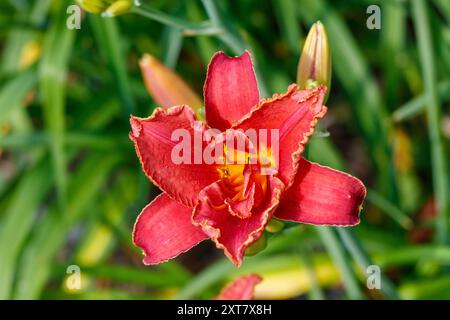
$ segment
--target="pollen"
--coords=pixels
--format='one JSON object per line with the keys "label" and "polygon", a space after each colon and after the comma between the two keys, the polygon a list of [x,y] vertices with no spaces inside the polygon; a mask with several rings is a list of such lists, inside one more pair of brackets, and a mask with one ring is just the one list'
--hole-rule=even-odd
{"label": "pollen", "polygon": [[222,159],[221,164],[217,169],[217,170],[224,185],[230,193],[230,198],[234,201],[240,201],[246,199],[249,190],[254,183],[255,187],[260,195],[264,195],[267,189],[267,180],[263,170],[267,167],[273,166],[273,160],[270,153],[270,150],[264,149],[264,151],[261,155],[264,159],[263,163],[259,163],[260,155],[257,155],[256,161],[251,161],[254,157],[247,152],[227,149],[224,147],[224,156]]}

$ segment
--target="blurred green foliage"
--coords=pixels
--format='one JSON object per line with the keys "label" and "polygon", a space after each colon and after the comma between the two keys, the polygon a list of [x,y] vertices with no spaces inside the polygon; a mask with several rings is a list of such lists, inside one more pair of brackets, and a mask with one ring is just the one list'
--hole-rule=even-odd
{"label": "blurred green foliage", "polygon": [[[147,6],[113,19],[83,13],[80,30],[66,28],[68,0],[5,0],[0,6],[0,299],[115,299],[210,298],[228,280],[240,274],[258,272],[267,280],[258,297],[354,298],[359,299],[402,298],[414,299],[437,298],[450,299],[450,249],[448,245],[449,199],[448,151],[450,136],[449,96],[450,52],[450,3],[445,0],[419,0],[333,1],[329,0],[163,1],[144,1]],[[175,260],[155,267],[143,267],[140,251],[130,242],[133,224],[138,212],[159,192],[145,179],[128,137],[130,113],[140,116],[148,116],[156,106],[147,93],[139,72],[138,59],[147,51],[175,70],[200,94],[208,61],[214,52],[220,50],[236,56],[247,48],[253,53],[262,95],[282,92],[295,80],[300,49],[308,29],[318,19],[327,27],[333,60],[333,84],[328,102],[329,112],[322,125],[332,134],[328,138],[315,137],[310,142],[306,157],[322,164],[350,172],[362,179],[369,188],[360,226],[350,229],[304,226],[291,227],[272,237],[266,250],[256,256],[247,258],[242,269],[236,269],[209,245],[205,244]],[[366,286],[366,267],[378,264],[383,272],[381,290],[368,290]],[[71,265],[81,266],[83,288],[73,291],[66,287],[67,269]],[[367,7],[373,3],[381,7],[381,30],[370,30],[366,27]]]}

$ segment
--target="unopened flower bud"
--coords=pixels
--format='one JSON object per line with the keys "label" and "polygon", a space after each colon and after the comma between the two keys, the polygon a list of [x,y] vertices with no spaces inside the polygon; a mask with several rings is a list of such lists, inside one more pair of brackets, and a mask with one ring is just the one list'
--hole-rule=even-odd
{"label": "unopened flower bud", "polygon": [[112,17],[124,14],[128,12],[131,8],[133,4],[130,0],[121,0],[115,2],[108,7],[102,14],[102,16],[107,17]]}
{"label": "unopened flower bud", "polygon": [[275,218],[272,218],[269,222],[266,227],[266,231],[270,232],[271,233],[277,233],[281,231],[284,227],[284,223],[281,221]]}
{"label": "unopened flower bud", "polygon": [[331,60],[330,49],[325,28],[319,20],[311,28],[304,44],[298,67],[297,76],[297,82],[301,89],[310,89],[320,85],[326,85],[329,90],[331,79]]}
{"label": "unopened flower bud", "polygon": [[245,256],[252,256],[258,253],[263,250],[267,247],[267,237],[265,233],[263,233],[262,236],[249,247],[247,248],[245,252]]}
{"label": "unopened flower bud", "polygon": [[179,75],[152,56],[146,53],[140,61],[140,67],[144,80],[145,85],[148,92],[159,106],[167,108],[177,105],[185,104],[191,107],[195,111],[199,113],[203,104],[202,100]]}
{"label": "unopened flower bud", "polygon": [[106,17],[112,17],[123,14],[127,12],[132,8],[133,4],[133,0],[77,0],[77,3],[86,11],[95,14],[100,14]]}

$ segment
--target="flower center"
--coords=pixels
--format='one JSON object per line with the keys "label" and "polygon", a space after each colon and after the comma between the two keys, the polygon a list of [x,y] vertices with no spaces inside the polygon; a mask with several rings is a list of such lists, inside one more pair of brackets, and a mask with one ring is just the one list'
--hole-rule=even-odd
{"label": "flower center", "polygon": [[227,150],[224,146],[224,155],[223,164],[219,167],[217,169],[224,184],[230,192],[230,199],[234,201],[241,201],[246,200],[249,195],[250,190],[254,187],[254,206],[258,206],[264,198],[264,196],[267,190],[267,182],[266,175],[262,174],[263,169],[270,166],[270,162],[266,161],[263,163],[260,162],[260,155],[258,154],[256,159],[251,158],[256,156],[247,152],[235,150]]}

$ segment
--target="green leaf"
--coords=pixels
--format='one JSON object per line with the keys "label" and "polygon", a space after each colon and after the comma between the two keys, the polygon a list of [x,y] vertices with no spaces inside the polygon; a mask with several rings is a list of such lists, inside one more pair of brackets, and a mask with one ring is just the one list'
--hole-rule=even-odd
{"label": "green leaf", "polygon": [[436,198],[438,214],[436,221],[436,239],[440,244],[448,243],[448,217],[450,214],[450,196],[448,168],[449,159],[444,150],[444,146],[441,129],[441,104],[438,95],[436,84],[437,79],[434,59],[432,38],[429,24],[428,11],[428,5],[422,0],[412,0],[413,15],[413,19],[418,41],[418,47],[424,81],[424,85],[425,93],[428,98],[427,109],[428,131],[431,147],[431,165],[433,180],[433,187]]}
{"label": "green leaf", "polygon": [[66,79],[68,67],[69,56],[72,50],[76,31],[70,30],[66,27],[66,9],[67,1],[62,1],[56,15],[52,19],[50,28],[46,34],[44,40],[44,51],[39,68],[39,87],[42,98],[42,104],[45,126],[50,138],[50,149],[58,191],[59,203],[63,209],[66,199],[66,187],[67,183],[66,170],[66,157],[64,147],[65,123],[65,111]]}
{"label": "green leaf", "polygon": [[25,97],[28,92],[37,84],[36,70],[29,70],[24,72],[20,73],[3,86],[0,91],[0,124],[7,120],[11,114],[16,108],[20,108]]}
{"label": "green leaf", "polygon": [[47,160],[41,162],[24,174],[15,188],[5,212],[0,221],[0,299],[5,300],[11,298],[12,286],[17,266],[17,259],[21,248],[33,226],[33,223],[40,204],[43,200],[49,190],[52,179],[48,178],[51,176],[51,169]]}
{"label": "green leaf", "polygon": [[[408,120],[415,116],[422,114],[426,111],[428,99],[428,97],[426,94],[422,94],[415,97],[409,101],[398,108],[392,115],[393,121],[400,122]],[[446,102],[450,101],[450,81],[441,82],[437,87],[439,99],[443,102]]]}
{"label": "green leaf", "polygon": [[131,90],[126,68],[126,57],[121,46],[122,41],[117,24],[114,19],[108,18],[103,18],[94,15],[90,15],[89,18],[94,30],[94,34],[100,50],[109,62],[113,70],[117,82],[117,86],[122,103],[125,116],[128,116],[136,111],[136,108],[133,96]]}
{"label": "green leaf", "polygon": [[329,227],[321,226],[315,228],[320,236],[330,256],[336,265],[340,272],[344,286],[348,295],[349,299],[361,299],[364,297],[357,280],[353,271],[352,265],[345,253],[344,249],[338,239],[333,228]]}
{"label": "green leaf", "polygon": [[383,211],[387,215],[395,221],[401,226],[406,229],[409,229],[414,225],[410,217],[406,215],[406,214],[393,204],[375,191],[373,190],[368,190],[367,196],[367,200],[372,203]]}
{"label": "green leaf", "polygon": [[35,299],[39,297],[51,272],[53,260],[57,250],[65,244],[65,240],[68,233],[71,229],[83,216],[91,202],[96,200],[101,193],[101,189],[104,185],[108,178],[109,174],[118,161],[118,156],[92,155],[82,163],[75,176],[70,180],[69,191],[70,196],[65,212],[61,212],[59,206],[52,206],[41,218],[35,225],[32,236],[30,237],[22,254],[17,272],[17,283],[13,298],[18,299]]}

